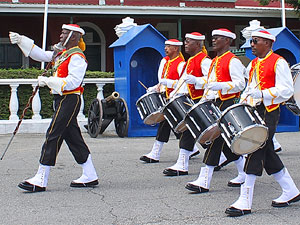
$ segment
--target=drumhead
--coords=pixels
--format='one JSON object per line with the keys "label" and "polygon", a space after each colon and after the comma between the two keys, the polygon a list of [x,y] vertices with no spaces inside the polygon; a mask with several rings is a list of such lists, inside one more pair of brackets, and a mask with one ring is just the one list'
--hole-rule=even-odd
{"label": "drumhead", "polygon": [[206,103],[211,103],[211,101],[207,101],[203,102],[199,101],[199,102],[195,104],[191,107],[187,113],[189,113],[195,109],[195,108],[200,107],[198,106]]}
{"label": "drumhead", "polygon": [[286,108],[290,111],[296,116],[300,116],[300,110],[295,101],[293,98],[293,97],[287,102],[285,102],[285,104]]}
{"label": "drumhead", "polygon": [[152,113],[149,115],[144,119],[144,123],[148,125],[154,125],[163,121],[164,120],[165,120],[164,114],[160,111],[159,111]]}
{"label": "drumhead", "polygon": [[219,127],[216,122],[215,124],[213,124],[201,133],[197,140],[197,142],[199,142],[201,144],[211,143],[214,140],[220,136],[221,132]]}
{"label": "drumhead", "polygon": [[190,100],[186,95],[176,95],[174,96],[171,98],[170,98],[168,103],[174,102],[176,100],[180,98],[185,99],[182,101],[187,101],[189,104]]}
{"label": "drumhead", "polygon": [[220,119],[221,121],[222,118],[226,113],[234,108],[242,106],[243,107],[248,107],[252,108],[253,107],[248,104],[242,103],[238,103],[233,105],[232,105],[225,109],[222,113],[222,115]]}
{"label": "drumhead", "polygon": [[188,113],[189,113],[199,106],[200,105],[204,103],[205,102],[199,102],[195,104],[189,109]]}
{"label": "drumhead", "polygon": [[187,127],[184,121],[181,121],[174,129],[175,132],[180,133],[185,132],[183,131],[187,130]]}
{"label": "drumhead", "polygon": [[143,95],[136,101],[136,105],[142,100],[140,99],[144,99],[146,96],[154,94],[160,95],[161,93],[153,91],[154,92],[148,92]]}
{"label": "drumhead", "polygon": [[183,96],[181,95],[177,95],[169,99],[169,101],[165,104],[163,108],[169,108],[167,107],[177,99]]}
{"label": "drumhead", "polygon": [[259,124],[255,124],[255,125],[247,127],[248,128],[240,132],[234,138],[231,144],[231,148],[232,152],[238,155],[250,154],[250,153],[254,152],[260,148],[266,141],[268,137],[268,128],[264,126]]}
{"label": "drumhead", "polygon": [[300,63],[298,63],[293,65],[290,67],[290,68],[292,72],[295,71],[300,70]]}

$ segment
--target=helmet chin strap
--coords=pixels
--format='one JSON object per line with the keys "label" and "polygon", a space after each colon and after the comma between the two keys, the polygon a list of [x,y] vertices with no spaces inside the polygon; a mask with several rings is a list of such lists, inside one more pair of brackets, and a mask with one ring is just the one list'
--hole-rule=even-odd
{"label": "helmet chin strap", "polygon": [[63,47],[65,47],[71,37],[73,33],[73,31],[69,31],[71,32],[68,34],[68,36],[63,44]]}

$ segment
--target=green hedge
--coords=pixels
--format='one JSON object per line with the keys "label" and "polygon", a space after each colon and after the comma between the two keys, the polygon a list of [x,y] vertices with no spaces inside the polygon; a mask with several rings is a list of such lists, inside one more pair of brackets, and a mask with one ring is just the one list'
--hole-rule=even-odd
{"label": "green hedge", "polygon": [[[0,79],[12,79],[23,78],[34,79],[41,75],[44,71],[33,68],[31,69],[0,69]],[[39,89],[39,92],[42,104],[42,108],[40,113],[43,118],[51,118],[53,111],[52,96],[50,93],[50,88],[44,87]],[[9,109],[9,105],[11,89],[8,85],[0,85],[0,120],[7,120],[10,114]],[[24,109],[32,92],[32,85],[20,85],[18,88],[18,92],[19,108],[18,115],[21,116]],[[84,113],[87,117],[88,110],[91,102],[97,95],[97,88],[95,84],[86,84],[84,87]],[[86,78],[113,78],[114,76],[113,72],[91,71],[87,71],[85,77]],[[104,86],[104,98],[111,94],[114,90],[114,84],[108,84]],[[31,108],[29,108],[24,118],[31,118],[33,114]]]}

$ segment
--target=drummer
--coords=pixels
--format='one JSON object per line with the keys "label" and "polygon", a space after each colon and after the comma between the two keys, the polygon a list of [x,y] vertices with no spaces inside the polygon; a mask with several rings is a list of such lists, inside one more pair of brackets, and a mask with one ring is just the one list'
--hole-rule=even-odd
{"label": "drummer", "polygon": [[[183,73],[178,82],[177,87],[170,95],[188,95],[195,103],[199,101],[203,95],[204,88],[206,79],[209,69],[211,63],[211,59],[207,56],[207,52],[204,45],[205,36],[200,33],[195,32],[185,34],[185,52],[190,55],[190,57],[184,66]],[[163,173],[168,176],[188,175],[188,167],[189,159],[193,152],[196,148],[195,140],[190,132],[187,130],[181,134],[179,145],[180,150],[177,162],[172,166],[165,169]]]}
{"label": "drummer", "polygon": [[[239,59],[234,54],[229,51],[230,46],[232,42],[236,37],[236,35],[227,29],[218,29],[212,31],[212,46],[217,55],[213,60],[209,70],[207,81],[207,88],[205,91],[201,101],[211,100],[214,101],[221,111],[234,104],[237,97],[239,97],[240,91],[244,89],[245,85],[244,72],[245,68]],[[208,192],[214,169],[218,164],[222,150],[229,162],[234,161],[238,171],[238,176],[232,180],[228,182],[228,186],[233,186],[231,187],[239,186],[244,182],[245,174],[243,170],[244,162],[244,158],[233,153],[227,145],[221,135],[207,147],[203,160],[206,166],[201,168],[199,176],[195,181],[187,183],[186,188],[191,191],[199,193]]]}
{"label": "drummer", "polygon": [[[161,60],[160,65],[158,71],[158,77],[159,83],[156,85],[147,89],[148,92],[164,92],[166,98],[169,98],[169,94],[173,91],[177,84],[179,77],[182,72],[185,62],[184,58],[180,51],[180,47],[184,44],[176,39],[171,39],[166,41],[165,42],[165,50],[166,56]],[[155,163],[159,162],[160,156],[164,143],[168,142],[170,136],[171,128],[167,120],[163,120],[163,121],[159,123],[159,127],[157,131],[156,139],[154,143],[151,151],[147,154],[140,157],[140,160],[149,163]],[[179,137],[179,134],[174,134]],[[197,149],[194,150],[197,151]]]}
{"label": "drummer", "polygon": [[288,64],[283,58],[272,51],[272,46],[275,41],[275,37],[265,30],[256,31],[251,34],[252,38],[251,42],[252,52],[257,58],[251,61],[247,68],[246,72],[248,75],[248,85],[242,96],[241,101],[246,102],[254,107],[265,122],[269,130],[269,135],[266,144],[261,148],[247,156],[244,169],[246,173],[245,183],[241,186],[240,195],[237,201],[233,203],[228,209],[224,212],[230,216],[240,216],[251,213],[252,200],[255,181],[257,176],[261,176],[264,168],[268,175],[272,175],[281,187],[283,192],[280,197],[272,201],[272,207],[284,207],[288,206],[292,203],[300,200],[300,193],[288,171],[284,166],[279,156],[275,153],[272,139],[275,133],[280,114],[279,104],[289,99],[293,94],[293,82],[291,73]]}

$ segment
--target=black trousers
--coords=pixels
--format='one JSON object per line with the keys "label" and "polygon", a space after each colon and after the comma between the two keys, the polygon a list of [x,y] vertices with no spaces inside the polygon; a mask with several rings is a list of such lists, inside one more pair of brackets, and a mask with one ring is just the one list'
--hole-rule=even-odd
{"label": "black trousers", "polygon": [[[179,144],[179,148],[181,148],[189,151],[193,151],[194,146],[196,142],[196,141],[188,129],[182,133],[181,134]],[[200,100],[201,99],[197,99],[192,101],[195,103],[196,105]]]}
{"label": "black trousers", "polygon": [[[240,158],[240,156],[233,153],[226,143],[225,142],[225,141],[220,134],[220,136],[214,140],[211,144],[209,144],[205,152],[204,156],[203,161],[206,165],[213,166],[218,166],[220,158],[221,152],[222,150],[226,157],[229,162],[234,161]],[[219,108],[222,112],[223,111],[227,108],[235,103],[235,98],[223,101],[219,99],[216,100],[216,104]]]}
{"label": "black trousers", "polygon": [[[159,123],[159,127],[157,131],[156,140],[159,141],[167,143],[169,140],[170,134],[172,130],[178,140],[180,138],[180,134],[179,134],[174,131],[173,130],[167,120],[166,119]],[[164,96],[166,99],[166,94]]]}
{"label": "black trousers", "polygon": [[165,120],[159,123],[159,127],[157,131],[156,140],[167,143],[169,140],[170,135],[171,131],[173,131],[177,139],[181,138],[180,137],[180,134],[179,134],[172,130],[172,129],[167,120]]}
{"label": "black trousers", "polygon": [[280,108],[277,109],[271,112],[267,112],[266,107],[262,104],[256,107],[258,112],[261,117],[265,122],[268,129],[269,134],[266,145],[253,153],[247,155],[244,170],[247,174],[253,174],[257,176],[261,176],[264,168],[269,176],[270,175],[278,172],[284,168],[284,166],[281,160],[277,154],[274,150],[273,140],[272,139],[276,131],[276,127],[278,123],[280,114]]}
{"label": "black trousers", "polygon": [[55,111],[53,116],[49,127],[46,133],[46,139],[42,147],[41,155],[40,159],[40,163],[44,165],[54,166],[56,161],[57,156],[63,141],[65,141],[78,164],[85,163],[87,159],[90,152],[82,137],[80,129],[77,122],[77,116],[79,112],[81,103],[80,95],[74,94],[71,94],[62,96],[58,95],[54,95],[54,103]]}

